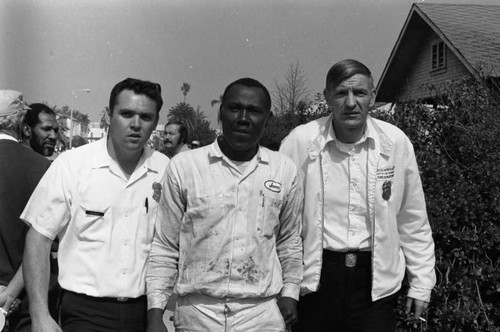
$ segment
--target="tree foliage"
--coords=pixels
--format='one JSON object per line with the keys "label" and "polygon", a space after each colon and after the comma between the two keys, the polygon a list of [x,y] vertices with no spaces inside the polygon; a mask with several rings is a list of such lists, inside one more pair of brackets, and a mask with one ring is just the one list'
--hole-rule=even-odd
{"label": "tree foliage", "polygon": [[288,112],[294,114],[297,110],[300,102],[306,103],[309,96],[309,89],[307,88],[307,84],[305,72],[301,64],[297,60],[297,62],[289,66],[284,76],[284,81],[280,83],[275,80],[275,88],[272,92],[273,105],[273,109],[276,114],[282,114]]}
{"label": "tree foliage", "polygon": [[188,83],[184,82],[181,87],[181,90],[183,94],[184,98],[184,104],[186,101],[186,97],[189,92],[191,88],[191,85]]}
{"label": "tree foliage", "polygon": [[101,111],[100,116],[99,127],[104,130],[104,131],[106,134],[108,130],[110,125],[110,111],[108,106],[107,106]]}
{"label": "tree foliage", "polygon": [[190,133],[194,130],[194,128],[196,121],[197,114],[193,107],[189,104],[184,102],[180,102],[175,105],[169,109],[168,120],[175,119],[184,123]]}
{"label": "tree foliage", "polygon": [[414,103],[402,105],[394,114],[378,114],[382,118],[403,129],[413,142],[421,173],[430,221],[436,246],[436,263],[437,281],[428,315],[427,331],[500,331],[500,186],[500,151],[497,145],[500,139],[500,101],[491,94],[485,79],[465,78],[449,81],[436,92],[441,107],[430,109],[425,105]]}
{"label": "tree foliage", "polygon": [[215,130],[210,128],[210,122],[206,118],[206,116],[203,111],[200,110],[200,106],[196,111],[196,116],[194,129],[190,136],[190,141],[199,141],[201,147],[210,144],[215,140],[216,134]]}
{"label": "tree foliage", "polygon": [[210,128],[210,122],[206,118],[204,112],[200,110],[199,106],[195,112],[193,107],[187,103],[181,102],[174,106],[169,110],[168,119],[180,121],[188,128],[189,141],[191,142],[195,140],[199,141],[201,146],[209,144],[214,140],[216,135],[215,131]]}
{"label": "tree foliage", "polygon": [[288,112],[278,113],[273,115],[268,122],[267,126],[261,139],[260,144],[272,150],[278,150],[282,140],[286,137],[291,130],[297,126],[329,114],[327,105],[321,94],[317,93],[314,101],[308,103],[304,101],[300,101],[297,106],[295,113]]}

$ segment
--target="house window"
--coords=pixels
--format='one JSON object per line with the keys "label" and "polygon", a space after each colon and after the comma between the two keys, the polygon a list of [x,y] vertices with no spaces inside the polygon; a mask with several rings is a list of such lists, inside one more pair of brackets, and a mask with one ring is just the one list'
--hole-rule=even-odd
{"label": "house window", "polygon": [[446,67],[446,50],[444,42],[441,42],[443,41],[432,44],[432,70],[436,70],[441,69]]}

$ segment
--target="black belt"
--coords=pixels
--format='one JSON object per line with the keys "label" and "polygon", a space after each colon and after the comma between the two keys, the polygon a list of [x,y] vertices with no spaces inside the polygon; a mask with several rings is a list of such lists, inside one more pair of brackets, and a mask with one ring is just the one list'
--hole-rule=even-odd
{"label": "black belt", "polygon": [[73,292],[68,290],[63,290],[63,291],[72,295],[75,296],[83,298],[90,299],[94,301],[104,303],[123,302],[132,303],[137,302],[144,301],[146,300],[146,296],[144,295],[136,298],[122,297],[98,297],[90,296],[85,294]]}
{"label": "black belt", "polygon": [[363,251],[340,252],[327,250],[323,250],[323,260],[336,264],[342,264],[347,267],[351,267],[362,266],[371,267],[371,252]]}

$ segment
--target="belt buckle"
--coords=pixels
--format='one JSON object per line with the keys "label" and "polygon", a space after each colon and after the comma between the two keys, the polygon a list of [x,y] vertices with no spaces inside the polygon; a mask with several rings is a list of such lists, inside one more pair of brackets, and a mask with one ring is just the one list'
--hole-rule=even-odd
{"label": "belt buckle", "polygon": [[348,267],[354,267],[356,266],[357,258],[356,254],[354,253],[347,253],[345,257],[345,266]]}
{"label": "belt buckle", "polygon": [[130,298],[124,297],[117,297],[117,301],[120,302],[125,302]]}

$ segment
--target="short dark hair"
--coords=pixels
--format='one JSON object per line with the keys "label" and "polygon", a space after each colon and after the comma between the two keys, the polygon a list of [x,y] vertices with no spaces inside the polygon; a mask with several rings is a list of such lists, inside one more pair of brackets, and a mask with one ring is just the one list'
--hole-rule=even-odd
{"label": "short dark hair", "polygon": [[267,106],[267,110],[271,111],[271,97],[269,92],[265,86],[263,84],[256,80],[252,78],[241,78],[231,83],[226,87],[222,96],[221,97],[221,107],[223,105],[229,91],[233,86],[237,85],[241,85],[246,87],[255,88],[259,88],[263,90],[265,97]]}
{"label": "short dark hair", "polygon": [[188,141],[188,131],[187,127],[184,123],[183,121],[176,119],[171,119],[165,124],[164,129],[165,130],[168,125],[178,125],[179,127],[179,131],[181,140],[185,145]]}
{"label": "short dark hair", "polygon": [[345,80],[357,74],[360,74],[368,77],[372,80],[372,74],[370,70],[365,65],[360,62],[356,60],[350,59],[346,59],[341,61],[340,61],[333,65],[328,72],[326,79],[326,89],[330,90],[335,88]]}
{"label": "short dark hair", "polygon": [[26,124],[31,128],[35,127],[40,121],[39,114],[42,113],[50,114],[51,115],[56,116],[56,115],[53,109],[52,109],[48,106],[42,103],[34,103],[29,105],[30,110],[28,109],[23,121]]}
{"label": "short dark hair", "polygon": [[126,78],[126,79],[116,84],[113,88],[110,95],[109,106],[110,114],[113,114],[113,109],[116,104],[116,100],[118,95],[124,90],[130,90],[137,94],[146,96],[153,100],[156,104],[157,114],[159,113],[163,105],[163,101],[161,95],[161,86],[157,83],[131,78]]}

